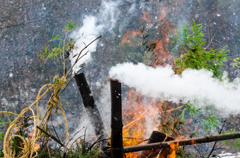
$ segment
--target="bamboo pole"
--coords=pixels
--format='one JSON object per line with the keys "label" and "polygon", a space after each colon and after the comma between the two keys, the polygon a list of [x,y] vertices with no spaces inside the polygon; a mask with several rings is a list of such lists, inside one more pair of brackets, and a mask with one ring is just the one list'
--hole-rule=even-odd
{"label": "bamboo pole", "polygon": [[92,125],[98,140],[101,140],[101,149],[104,150],[106,149],[107,143],[106,138],[108,137],[105,131],[103,122],[98,109],[96,105],[93,97],[87,82],[85,77],[84,73],[80,73],[75,75],[75,80],[82,98],[84,106],[85,106],[86,112]]}
{"label": "bamboo pole", "polygon": [[122,108],[121,89],[121,83],[116,80],[114,80],[110,79],[111,93],[111,153],[113,158],[123,158],[123,147],[122,126],[123,128],[122,121]]}
{"label": "bamboo pole", "polygon": [[154,150],[164,148],[169,148],[172,143],[179,145],[177,146],[190,145],[194,144],[205,143],[215,141],[225,140],[229,139],[240,138],[240,133],[229,133],[231,134],[226,134],[210,135],[210,136],[208,135],[204,137],[195,138],[189,139],[185,139],[172,141],[162,142],[155,143],[143,145],[133,146],[129,147],[125,147],[123,150],[124,153],[133,152],[145,150]]}

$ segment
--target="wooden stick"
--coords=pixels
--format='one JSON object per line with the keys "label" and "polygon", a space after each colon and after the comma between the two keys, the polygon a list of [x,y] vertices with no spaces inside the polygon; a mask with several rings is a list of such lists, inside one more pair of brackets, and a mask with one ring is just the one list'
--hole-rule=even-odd
{"label": "wooden stick", "polygon": [[145,150],[152,150],[164,148],[169,148],[171,143],[178,144],[178,146],[189,145],[195,144],[204,143],[215,141],[225,140],[229,139],[240,138],[240,133],[231,133],[229,134],[224,134],[212,135],[210,136],[208,135],[204,137],[195,138],[189,139],[185,139],[173,141],[161,142],[144,145],[134,146],[129,147],[125,147],[123,150],[124,153],[133,152]]}
{"label": "wooden stick", "polygon": [[82,98],[83,103],[86,110],[86,112],[93,127],[95,133],[97,137],[97,140],[102,140],[100,144],[103,151],[107,144],[106,138],[108,137],[105,131],[103,121],[99,111],[96,105],[93,97],[88,84],[85,77],[84,73],[80,73],[75,75],[75,80]]}
{"label": "wooden stick", "polygon": [[63,147],[67,149],[68,149],[63,143],[62,144],[60,140],[59,140],[54,136],[50,134],[38,126],[36,127],[49,137],[52,138],[52,139]]}
{"label": "wooden stick", "polygon": [[[211,155],[214,150],[215,147],[217,143],[217,141],[216,141],[213,146],[211,150],[206,158],[210,158]],[[226,120],[224,120],[224,122],[219,132],[220,135],[226,123]]]}
{"label": "wooden stick", "polygon": [[110,78],[111,90],[111,153],[113,158],[123,158],[123,147],[122,126],[123,128],[122,121],[122,108],[121,89],[121,83],[116,80],[111,80]]}

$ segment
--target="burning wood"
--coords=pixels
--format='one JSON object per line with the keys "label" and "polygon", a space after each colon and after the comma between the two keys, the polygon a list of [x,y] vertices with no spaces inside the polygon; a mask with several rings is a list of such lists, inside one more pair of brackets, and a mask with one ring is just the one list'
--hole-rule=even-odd
{"label": "burning wood", "polygon": [[179,146],[188,145],[204,143],[216,141],[225,140],[229,139],[240,138],[240,133],[229,133],[231,134],[226,134],[210,135],[212,136],[206,135],[208,136],[203,137],[188,139],[177,140],[173,141],[161,142],[144,145],[134,146],[124,148],[124,153],[133,152],[144,150],[153,150],[165,148],[169,148],[171,143],[178,144]]}
{"label": "burning wood", "polygon": [[[149,139],[148,144],[159,142],[169,141],[174,140],[174,139],[170,137],[163,133],[157,131],[153,131]],[[157,150],[147,150],[142,152],[140,156],[140,158],[144,158],[148,157],[149,158],[153,158],[157,156],[160,151],[160,149],[155,149]],[[165,149],[161,151],[161,156],[159,157],[167,157],[167,156],[170,152],[170,148],[165,148]]]}
{"label": "burning wood", "polygon": [[116,80],[110,80],[111,82],[111,130],[111,149],[112,157],[117,158],[123,158],[123,144],[122,129],[123,125],[122,124],[122,108],[121,89],[121,83],[120,83]]}
{"label": "burning wood", "polygon": [[107,139],[107,135],[105,132],[104,125],[98,109],[96,105],[85,77],[84,73],[80,73],[75,75],[75,80],[77,85],[79,89],[79,91],[82,97],[83,103],[86,109],[87,114],[93,127],[98,140],[101,140],[101,146],[102,150],[104,150],[107,144],[106,137]]}

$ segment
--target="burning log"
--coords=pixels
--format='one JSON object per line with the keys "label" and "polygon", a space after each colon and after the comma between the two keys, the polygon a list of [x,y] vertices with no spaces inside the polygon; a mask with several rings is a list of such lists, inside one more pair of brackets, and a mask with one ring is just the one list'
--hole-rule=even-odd
{"label": "burning log", "polygon": [[[148,144],[159,142],[168,141],[175,140],[172,137],[166,136],[166,134],[156,131],[153,131],[151,135],[147,144]],[[153,158],[157,156],[160,150],[161,149],[157,149],[155,150],[146,150],[142,152],[139,158],[144,158],[148,157],[149,158]],[[161,156],[159,157],[167,157],[167,156],[170,152],[170,148],[165,148],[165,149],[161,151]]]}
{"label": "burning log", "polygon": [[169,148],[171,144],[177,144],[177,146],[189,145],[196,144],[211,142],[216,141],[225,140],[229,139],[240,138],[240,133],[229,133],[231,134],[226,134],[210,135],[212,136],[206,135],[208,136],[203,137],[188,139],[177,140],[173,141],[161,142],[149,144],[143,145],[133,146],[129,147],[125,147],[123,152],[125,153],[132,152],[140,151],[145,150],[153,150],[165,148]]}
{"label": "burning log", "polygon": [[110,78],[111,86],[111,130],[111,153],[113,158],[123,158],[123,144],[122,129],[123,125],[122,124],[122,108],[121,89],[121,83],[120,83],[116,80],[111,80]]}
{"label": "burning log", "polygon": [[79,89],[79,91],[82,97],[83,103],[86,109],[87,114],[93,127],[98,140],[101,140],[101,147],[103,151],[107,145],[107,141],[106,138],[108,137],[106,133],[105,134],[104,125],[98,109],[95,103],[89,87],[85,77],[84,73],[80,73],[75,75],[75,80],[77,85]]}

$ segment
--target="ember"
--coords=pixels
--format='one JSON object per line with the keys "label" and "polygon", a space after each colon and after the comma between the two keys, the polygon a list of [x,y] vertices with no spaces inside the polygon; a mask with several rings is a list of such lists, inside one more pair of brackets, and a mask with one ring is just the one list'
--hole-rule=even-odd
{"label": "ember", "polygon": [[34,151],[36,151],[40,149],[40,147],[38,143],[36,143],[34,147]]}
{"label": "ember", "polygon": [[171,147],[172,151],[170,155],[169,154],[167,158],[176,158],[176,149],[177,151],[176,147],[180,146],[179,145],[178,141],[176,145],[174,142],[171,142],[170,145],[170,149]]}

